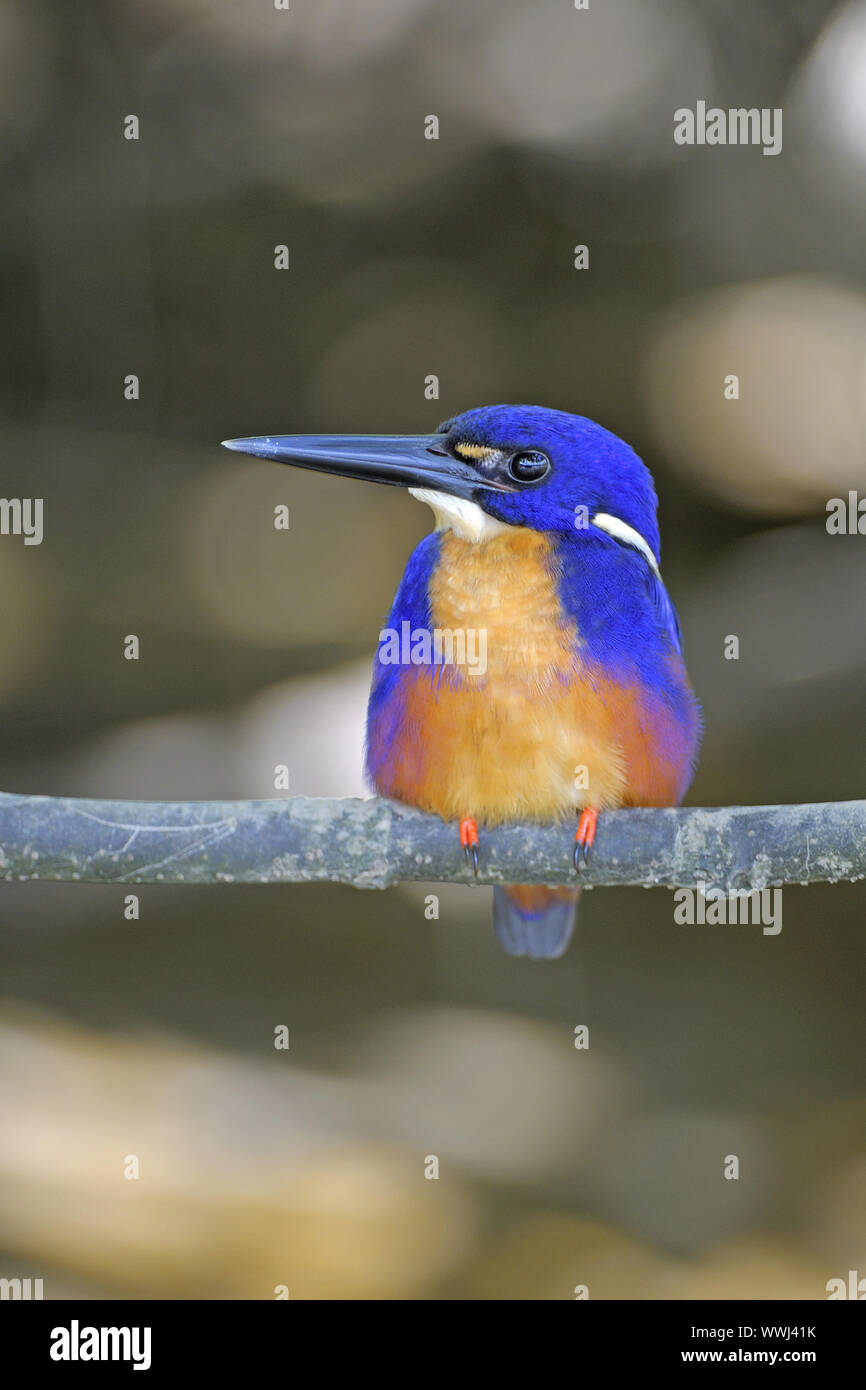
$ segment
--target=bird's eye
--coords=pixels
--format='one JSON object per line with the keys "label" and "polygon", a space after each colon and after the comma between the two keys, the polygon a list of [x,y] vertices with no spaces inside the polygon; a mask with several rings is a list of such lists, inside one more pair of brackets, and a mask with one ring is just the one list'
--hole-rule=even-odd
{"label": "bird's eye", "polygon": [[521,451],[512,456],[508,463],[508,470],[511,477],[516,481],[523,483],[535,482],[544,477],[551,469],[550,459],[543,453],[537,450]]}

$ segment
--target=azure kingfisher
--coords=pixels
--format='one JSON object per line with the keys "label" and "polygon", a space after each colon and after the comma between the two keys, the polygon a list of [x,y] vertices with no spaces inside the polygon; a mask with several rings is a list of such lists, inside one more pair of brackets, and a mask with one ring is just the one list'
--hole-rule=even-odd
{"label": "azure kingfisher", "polygon": [[[378,793],[457,822],[463,851],[478,873],[479,828],[512,820],[577,821],[572,860],[578,875],[594,841],[598,814],[607,808],[678,805],[691,779],[701,735],[701,716],[683,661],[679,620],[660,576],[656,494],[649,469],[626,443],[588,418],[543,407],[501,405],[472,409],[447,421],[431,436],[281,435],[225,441],[229,449],[285,463],[404,487],[433,510],[436,528],[412,552],[380,642],[368,705],[366,766]],[[563,955],[573,931],[579,886],[495,886],[494,927],[501,945],[512,955],[548,960]],[[471,639],[476,664],[466,661]]]}

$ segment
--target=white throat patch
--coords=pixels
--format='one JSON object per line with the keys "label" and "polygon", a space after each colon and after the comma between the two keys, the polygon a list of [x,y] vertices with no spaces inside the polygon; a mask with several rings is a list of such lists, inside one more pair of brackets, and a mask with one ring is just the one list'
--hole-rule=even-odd
{"label": "white throat patch", "polygon": [[435,490],[419,488],[409,488],[409,495],[430,506],[434,513],[437,531],[451,529],[458,537],[474,542],[480,542],[514,528],[490,516],[474,502]]}
{"label": "white throat patch", "polygon": [[661,579],[659,567],[655,557],[648,543],[637,530],[613,515],[598,512],[592,519],[592,524],[598,527],[614,538],[633,547],[640,552],[657,578]]}

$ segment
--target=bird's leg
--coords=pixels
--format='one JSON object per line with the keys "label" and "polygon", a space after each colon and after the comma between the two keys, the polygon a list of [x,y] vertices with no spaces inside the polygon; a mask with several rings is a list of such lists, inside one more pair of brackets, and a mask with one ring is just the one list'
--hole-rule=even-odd
{"label": "bird's leg", "polygon": [[464,855],[467,863],[472,862],[474,874],[478,875],[478,831],[476,821],[472,818],[463,818],[460,822],[460,841],[464,851]]}
{"label": "bird's leg", "polygon": [[582,810],[579,820],[575,837],[574,860],[574,865],[577,872],[581,873],[581,856],[582,854],[584,866],[588,865],[589,850],[594,842],[599,812],[597,808],[588,807]]}

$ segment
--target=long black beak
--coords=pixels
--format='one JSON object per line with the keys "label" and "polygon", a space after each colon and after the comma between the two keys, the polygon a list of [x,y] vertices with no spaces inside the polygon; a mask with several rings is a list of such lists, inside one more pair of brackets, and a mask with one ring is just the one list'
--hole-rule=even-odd
{"label": "long black beak", "polygon": [[470,464],[456,458],[445,449],[446,434],[423,436],[311,435],[277,435],[223,441],[224,448],[305,468],[404,487],[441,491],[470,500],[478,490],[511,491],[507,486],[484,477]]}

